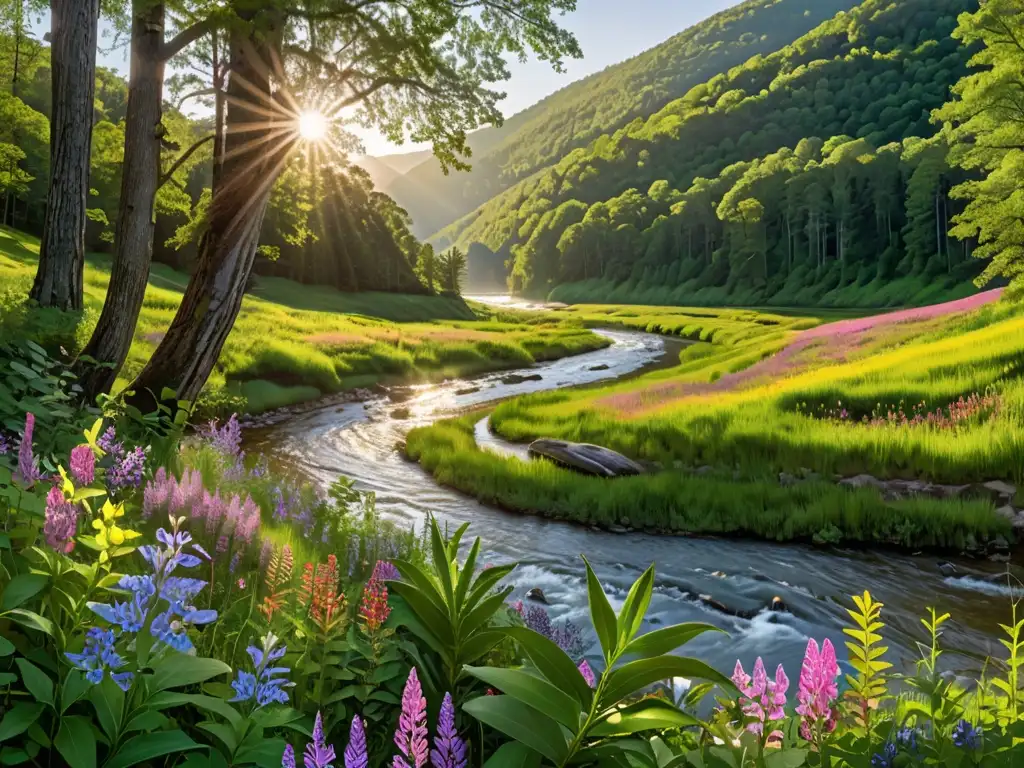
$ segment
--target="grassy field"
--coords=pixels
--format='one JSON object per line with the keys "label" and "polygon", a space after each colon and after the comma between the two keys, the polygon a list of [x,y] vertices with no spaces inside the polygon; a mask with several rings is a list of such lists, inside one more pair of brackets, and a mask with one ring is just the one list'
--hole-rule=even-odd
{"label": "grassy field", "polygon": [[523,443],[544,436],[599,444],[667,469],[646,477],[608,482],[575,475],[543,462],[524,463],[476,450],[465,422],[450,422],[410,434],[408,450],[443,482],[502,506],[584,521],[618,525],[623,517],[647,527],[765,537],[895,543],[958,547],[968,531],[979,537],[1003,529],[989,503],[914,501],[903,506],[884,503],[878,492],[853,493],[827,482],[781,486],[779,472],[800,476],[813,472],[826,479],[859,474],[956,484],[998,479],[1024,484],[1024,311],[1002,301],[979,308],[981,297],[945,311],[819,325],[820,318],[783,317],[731,310],[659,310],[655,308],[574,307],[565,311],[589,324],[602,315],[637,327],[671,332],[701,341],[683,350],[678,366],[627,381],[586,388],[540,393],[504,402],[491,413],[491,426],[503,437]]}
{"label": "grassy field", "polygon": [[[583,352],[606,345],[607,341],[583,328],[581,322],[544,313],[501,311],[469,306],[459,298],[372,293],[349,294],[322,287],[301,285],[287,280],[259,278],[248,296],[203,397],[207,407],[257,412],[383,381],[409,382],[468,375],[484,371],[525,366],[537,361]],[[0,338],[27,334],[52,350],[62,346],[72,355],[84,346],[98,317],[109,278],[109,257],[94,255],[87,260],[85,276],[86,311],[78,315],[27,307],[26,298],[34,275],[39,243],[33,238],[11,230],[0,231]],[[163,265],[154,265],[130,355],[120,379],[121,386],[140,370],[174,316],[188,277]]]}

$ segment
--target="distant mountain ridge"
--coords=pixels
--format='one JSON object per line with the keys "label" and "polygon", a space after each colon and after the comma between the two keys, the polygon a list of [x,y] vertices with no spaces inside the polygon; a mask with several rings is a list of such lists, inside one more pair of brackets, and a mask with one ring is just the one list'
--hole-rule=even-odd
{"label": "distant mountain ridge", "polygon": [[360,163],[374,178],[377,187],[395,199],[411,215],[416,236],[429,237],[514,184],[534,174],[601,136],[651,114],[686,93],[694,86],[745,62],[752,56],[770,53],[788,44],[842,10],[855,6],[858,0],[748,0],[674,36],[654,48],[562,88],[531,107],[508,118],[502,126],[481,129],[470,136],[472,172],[444,175],[435,159],[415,153],[369,158]]}

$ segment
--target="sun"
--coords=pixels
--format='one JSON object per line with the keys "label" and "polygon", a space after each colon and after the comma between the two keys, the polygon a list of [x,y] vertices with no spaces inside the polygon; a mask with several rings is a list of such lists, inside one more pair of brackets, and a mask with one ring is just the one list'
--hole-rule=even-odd
{"label": "sun", "polygon": [[317,111],[304,111],[300,113],[298,120],[298,130],[301,138],[307,141],[318,141],[324,138],[327,132],[328,122],[326,117],[321,113]]}

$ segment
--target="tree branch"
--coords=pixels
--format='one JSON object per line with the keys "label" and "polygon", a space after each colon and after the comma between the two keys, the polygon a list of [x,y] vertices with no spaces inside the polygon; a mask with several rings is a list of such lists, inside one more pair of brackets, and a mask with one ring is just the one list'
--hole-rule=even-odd
{"label": "tree branch", "polygon": [[191,92],[181,97],[176,103],[175,107],[180,111],[183,103],[192,98],[216,94],[217,89],[213,87],[208,87]]}
{"label": "tree branch", "polygon": [[165,42],[161,48],[161,57],[165,62],[213,29],[213,21],[209,17],[186,27],[170,40]]}
{"label": "tree branch", "polygon": [[205,143],[211,141],[216,137],[213,133],[199,140],[187,149],[172,165],[168,171],[161,176],[159,180],[158,189],[168,182],[176,171]]}

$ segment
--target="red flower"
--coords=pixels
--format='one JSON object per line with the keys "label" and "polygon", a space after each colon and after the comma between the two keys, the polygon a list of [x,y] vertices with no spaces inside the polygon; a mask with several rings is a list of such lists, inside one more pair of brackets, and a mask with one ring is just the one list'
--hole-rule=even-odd
{"label": "red flower", "polygon": [[388,603],[388,591],[386,585],[378,579],[371,578],[364,587],[361,610],[360,614],[370,632],[375,632],[380,628],[389,616],[391,609]]}

